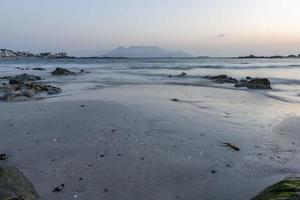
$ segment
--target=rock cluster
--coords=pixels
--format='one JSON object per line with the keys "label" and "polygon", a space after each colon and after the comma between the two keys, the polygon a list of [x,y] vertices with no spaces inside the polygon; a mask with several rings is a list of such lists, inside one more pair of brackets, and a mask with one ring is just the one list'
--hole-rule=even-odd
{"label": "rock cluster", "polygon": [[226,75],[219,75],[217,76],[204,76],[203,78],[212,80],[214,82],[222,84],[224,83],[228,83],[235,84],[234,86],[238,88],[241,87],[245,87],[249,89],[272,89],[271,86],[271,84],[269,80],[265,78],[255,78],[247,77],[244,79],[240,80],[234,79],[236,78],[229,77]]}
{"label": "rock cluster", "polygon": [[13,77],[2,77],[2,79],[8,79],[8,84],[4,83],[0,89],[4,94],[2,98],[4,100],[9,101],[13,100],[18,97],[29,98],[33,97],[36,94],[44,92],[50,95],[61,93],[61,89],[57,87],[52,87],[54,86],[44,84],[40,82],[35,82],[41,80],[41,77],[25,74],[21,74],[23,75],[17,75]]}

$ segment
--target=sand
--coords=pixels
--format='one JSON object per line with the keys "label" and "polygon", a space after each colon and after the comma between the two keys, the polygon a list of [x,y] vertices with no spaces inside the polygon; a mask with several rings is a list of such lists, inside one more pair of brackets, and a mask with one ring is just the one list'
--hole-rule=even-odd
{"label": "sand", "polygon": [[[299,174],[299,162],[300,138],[298,134],[300,117],[298,119],[300,109],[299,105],[270,98],[258,91],[220,89],[216,88],[157,85],[133,85],[99,89],[88,89],[77,93],[36,101],[8,103],[0,103],[0,152],[8,154],[7,164],[19,167],[33,183],[43,200],[59,200],[74,199],[91,200],[106,199],[110,200],[155,199],[171,200],[176,199],[190,200],[203,199],[217,200],[248,199],[259,193],[262,189],[287,176]],[[238,146],[241,151],[235,151],[223,146],[221,142],[228,142]],[[59,184],[65,184],[64,191],[53,194],[52,189]],[[171,102],[171,98],[178,98],[180,102]]]}

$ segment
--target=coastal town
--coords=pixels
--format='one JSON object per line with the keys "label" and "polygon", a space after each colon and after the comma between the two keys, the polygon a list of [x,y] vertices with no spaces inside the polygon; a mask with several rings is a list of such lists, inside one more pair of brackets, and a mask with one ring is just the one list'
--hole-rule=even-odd
{"label": "coastal town", "polygon": [[0,49],[0,58],[54,58],[58,59],[59,58],[71,58],[67,55],[68,54],[64,52],[58,53],[53,53],[49,52],[34,54],[30,52],[12,51],[14,50],[4,49]]}

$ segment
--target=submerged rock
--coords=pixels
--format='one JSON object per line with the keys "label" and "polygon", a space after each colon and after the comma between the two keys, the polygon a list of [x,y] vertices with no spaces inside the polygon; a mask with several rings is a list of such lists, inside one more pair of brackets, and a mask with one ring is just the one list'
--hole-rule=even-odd
{"label": "submerged rock", "polygon": [[75,75],[75,72],[72,72],[66,69],[62,68],[56,68],[52,73],[52,75],[62,76]]}
{"label": "submerged rock", "polygon": [[234,78],[230,77],[229,77],[226,75],[219,75],[217,76],[204,76],[204,78],[209,79],[217,83],[238,83],[238,80]]}
{"label": "submerged rock", "polygon": [[269,187],[263,191],[257,196],[251,199],[254,200],[300,200],[300,178],[298,177],[294,177],[292,178],[288,178],[274,185]]}
{"label": "submerged rock", "polygon": [[4,166],[0,165],[0,200],[35,200],[39,199],[39,195],[30,181],[26,178],[24,174],[16,168],[12,167]]}
{"label": "submerged rock", "polygon": [[183,72],[181,74],[177,75],[169,75],[170,79],[172,77],[178,77],[182,78],[187,77],[187,73]]}
{"label": "submerged rock", "polygon": [[41,71],[47,70],[46,69],[39,67],[35,67],[37,68],[33,68],[32,70]]}
{"label": "submerged rock", "polygon": [[9,81],[9,84],[23,84],[27,82],[36,81],[41,80],[41,77],[32,75],[24,74],[20,74],[22,75],[17,75],[13,77],[8,77]]}
{"label": "submerged rock", "polygon": [[252,78],[248,77],[247,78],[242,80],[234,86],[237,87],[247,87],[249,89],[272,89],[271,86],[271,84],[269,80],[265,78],[256,78],[250,79]]}

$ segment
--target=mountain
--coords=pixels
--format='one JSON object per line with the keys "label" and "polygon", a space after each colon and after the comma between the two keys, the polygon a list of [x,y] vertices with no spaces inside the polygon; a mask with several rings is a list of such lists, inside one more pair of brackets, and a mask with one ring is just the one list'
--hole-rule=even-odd
{"label": "mountain", "polygon": [[149,57],[147,58],[153,57],[151,58],[160,57],[191,57],[191,55],[189,55],[186,53],[182,51],[170,52],[160,48],[156,46],[132,46],[127,48],[125,47],[119,47],[110,51],[102,56],[105,57],[126,57],[130,58],[145,57]]}

